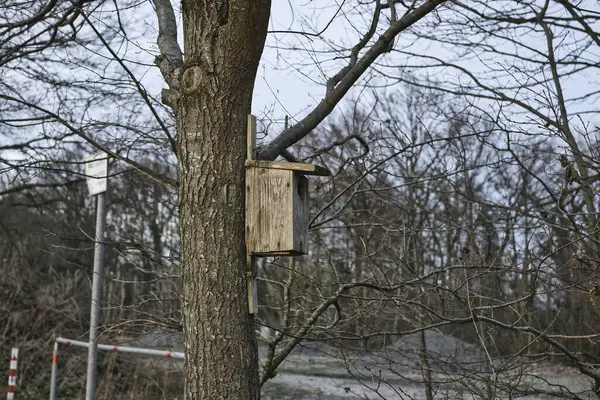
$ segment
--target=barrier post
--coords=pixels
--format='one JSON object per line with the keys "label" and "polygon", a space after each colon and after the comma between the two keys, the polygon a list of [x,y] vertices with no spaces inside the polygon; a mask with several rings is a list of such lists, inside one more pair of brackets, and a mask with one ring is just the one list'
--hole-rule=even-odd
{"label": "barrier post", "polygon": [[12,348],[11,354],[10,365],[7,394],[7,400],[14,400],[14,394],[16,383],[16,378],[18,358],[19,348]]}
{"label": "barrier post", "polygon": [[58,353],[59,343],[55,341],[54,346],[52,357],[52,364],[51,381],[50,396],[50,400],[56,400],[57,391],[58,369]]}

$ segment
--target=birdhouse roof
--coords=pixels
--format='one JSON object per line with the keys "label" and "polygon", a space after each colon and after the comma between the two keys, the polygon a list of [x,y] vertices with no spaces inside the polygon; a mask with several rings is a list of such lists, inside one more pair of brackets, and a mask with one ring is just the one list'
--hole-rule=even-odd
{"label": "birdhouse roof", "polygon": [[264,168],[273,169],[292,170],[304,175],[329,176],[332,174],[327,168],[311,164],[303,163],[281,162],[276,161],[254,160],[246,160],[245,165],[250,168]]}

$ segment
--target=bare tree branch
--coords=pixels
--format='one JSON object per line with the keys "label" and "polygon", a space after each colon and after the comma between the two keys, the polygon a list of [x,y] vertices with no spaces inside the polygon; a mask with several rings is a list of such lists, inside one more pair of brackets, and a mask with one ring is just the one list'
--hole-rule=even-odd
{"label": "bare tree branch", "polygon": [[155,61],[166,81],[173,90],[177,85],[177,77],[179,69],[183,62],[183,55],[181,50],[177,41],[177,28],[175,16],[170,0],[153,0],[157,16],[159,28],[159,33],[157,42],[161,55],[158,56]]}
{"label": "bare tree branch", "polygon": [[390,44],[397,35],[417,22],[442,4],[446,0],[429,0],[391,25],[379,38],[364,55],[345,75],[333,89],[329,91],[323,100],[303,119],[282,133],[270,143],[259,150],[258,159],[274,160],[286,149],[306,136],[328,115],[362,75],[380,55],[388,51]]}
{"label": "bare tree branch", "polygon": [[51,111],[42,107],[32,104],[20,99],[6,95],[0,94],[0,99],[3,99],[26,106],[46,114],[78,136],[97,149],[104,152],[110,156],[125,162],[135,169],[143,173],[159,182],[171,187],[177,187],[178,184],[176,180],[164,175],[158,174],[150,168],[147,167],[129,158],[116,153],[92,138],[83,131],[83,129],[76,127],[68,121]]}

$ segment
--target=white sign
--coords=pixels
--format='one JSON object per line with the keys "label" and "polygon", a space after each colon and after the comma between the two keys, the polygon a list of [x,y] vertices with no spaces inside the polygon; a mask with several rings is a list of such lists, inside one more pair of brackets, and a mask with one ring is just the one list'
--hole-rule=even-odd
{"label": "white sign", "polygon": [[87,184],[91,196],[107,191],[108,158],[108,157],[105,153],[101,152],[85,159],[85,174],[87,178]]}

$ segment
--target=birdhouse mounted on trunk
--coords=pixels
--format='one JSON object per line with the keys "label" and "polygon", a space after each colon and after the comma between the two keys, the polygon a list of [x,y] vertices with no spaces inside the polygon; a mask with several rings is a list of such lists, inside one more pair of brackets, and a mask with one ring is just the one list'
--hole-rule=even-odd
{"label": "birdhouse mounted on trunk", "polygon": [[296,256],[308,253],[308,180],[305,175],[315,175],[326,176],[331,174],[325,168],[309,164],[258,160],[254,160],[255,139],[256,135],[255,120],[254,116],[249,116],[248,127],[248,151],[246,163],[246,238],[247,254],[254,256]]}
{"label": "birdhouse mounted on trunk", "polygon": [[258,300],[256,279],[258,271],[256,258],[271,256],[296,256],[308,253],[308,180],[305,175],[316,175],[327,176],[331,173],[325,168],[309,164],[255,160],[256,138],[256,117],[248,115],[247,159],[245,164],[246,170],[246,191],[245,195],[246,205],[245,215],[246,219],[245,231],[248,272],[248,305],[250,314],[256,314],[258,310]]}
{"label": "birdhouse mounted on trunk", "polygon": [[248,253],[258,256],[296,256],[308,253],[308,180],[304,175],[330,175],[326,169],[309,164],[247,160],[246,165],[246,243]]}

